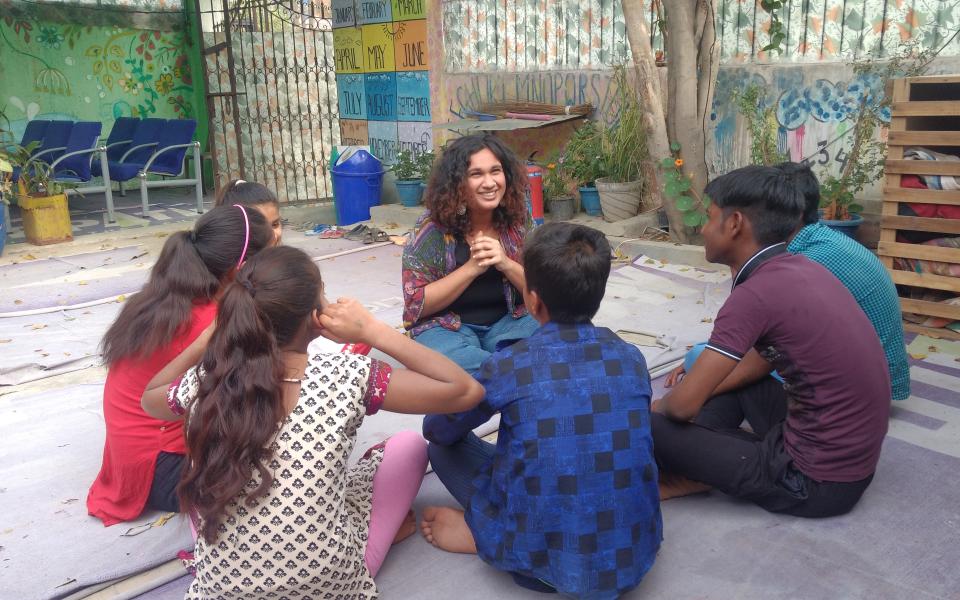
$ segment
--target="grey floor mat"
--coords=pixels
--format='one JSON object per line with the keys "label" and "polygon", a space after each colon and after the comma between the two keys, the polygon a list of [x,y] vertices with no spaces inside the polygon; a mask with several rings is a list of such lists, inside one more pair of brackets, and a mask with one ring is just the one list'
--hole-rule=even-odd
{"label": "grey floor mat", "polygon": [[[895,439],[887,439],[876,478],[857,508],[848,515],[831,519],[813,520],[770,514],[754,506],[728,498],[717,492],[664,502],[665,538],[656,562],[639,587],[624,597],[629,599],[654,598],[740,600],[935,599],[956,598],[960,577],[956,570],[960,480],[952,476],[960,467],[960,459],[928,451]],[[444,553],[415,536],[392,548],[376,581],[384,599],[437,599],[479,600],[545,597],[516,587],[509,577],[472,556]],[[434,475],[429,474],[414,504],[418,511],[430,504],[456,505]],[[184,577],[140,597],[145,600],[182,598],[191,578]]]}

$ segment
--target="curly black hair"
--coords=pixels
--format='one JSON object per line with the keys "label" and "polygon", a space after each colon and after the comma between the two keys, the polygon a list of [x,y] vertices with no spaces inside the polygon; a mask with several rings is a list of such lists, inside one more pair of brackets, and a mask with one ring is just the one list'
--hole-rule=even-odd
{"label": "curly black hair", "polygon": [[498,138],[489,134],[479,134],[456,138],[445,147],[431,177],[426,193],[425,204],[430,213],[430,218],[443,229],[455,235],[464,235],[469,227],[470,213],[458,214],[458,210],[467,194],[467,173],[472,155],[485,149],[490,150],[501,163],[506,181],[506,189],[500,205],[495,209],[493,217],[494,225],[501,231],[518,226],[522,226],[526,218],[525,199],[528,187],[526,170],[513,152]]}

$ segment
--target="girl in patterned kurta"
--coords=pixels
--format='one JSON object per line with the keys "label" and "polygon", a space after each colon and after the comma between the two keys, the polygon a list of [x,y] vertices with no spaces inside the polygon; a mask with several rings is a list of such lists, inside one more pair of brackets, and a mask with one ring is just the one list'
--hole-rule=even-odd
{"label": "girl in patterned kurta", "polygon": [[[246,263],[221,300],[217,324],[201,363],[172,385],[166,403],[144,398],[144,408],[156,415],[184,414],[189,463],[179,489],[182,505],[197,515],[196,577],[186,598],[372,598],[378,595],[373,579],[391,543],[413,532],[415,525],[409,511],[426,467],[425,443],[412,431],[397,435],[368,451],[355,467],[347,468],[357,431],[364,417],[382,408],[396,412],[425,413],[470,409],[482,399],[483,388],[453,363],[373,318],[356,300],[341,299],[333,305],[325,301],[319,271],[307,255],[298,249],[279,247],[265,251]],[[339,342],[367,343],[401,362],[406,369],[392,369],[385,363],[361,355],[337,354],[307,356],[307,346],[319,334]]]}

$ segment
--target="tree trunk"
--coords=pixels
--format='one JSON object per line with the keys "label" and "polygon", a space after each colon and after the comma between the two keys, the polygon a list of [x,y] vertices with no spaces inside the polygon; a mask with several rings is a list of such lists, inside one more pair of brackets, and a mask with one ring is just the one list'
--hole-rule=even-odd
{"label": "tree trunk", "polygon": [[[654,162],[671,155],[666,116],[663,108],[660,81],[645,20],[646,16],[641,0],[622,0],[622,7],[627,35],[635,68],[637,85],[641,93],[641,104],[644,109],[649,135],[648,143],[650,156]],[[655,180],[653,184],[654,192],[660,196],[668,219],[671,236],[676,242],[687,243],[689,239],[689,231],[683,223],[683,216],[671,200],[662,196],[663,182],[658,165],[653,170]]]}
{"label": "tree trunk", "polygon": [[666,55],[668,63],[668,88],[667,131],[671,140],[679,143],[684,163],[682,169],[691,179],[693,189],[701,193],[709,179],[705,157],[705,145],[712,90],[717,77],[710,70],[711,56],[709,48],[703,51],[703,42],[708,36],[715,39],[712,8],[709,0],[675,0],[664,3],[666,23]]}

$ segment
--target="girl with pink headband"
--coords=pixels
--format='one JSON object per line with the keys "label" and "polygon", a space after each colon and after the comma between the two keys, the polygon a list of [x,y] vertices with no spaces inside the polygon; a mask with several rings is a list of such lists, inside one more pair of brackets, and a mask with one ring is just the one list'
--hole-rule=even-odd
{"label": "girl with pink headband", "polygon": [[126,301],[118,316],[102,340],[102,353],[109,372],[104,387],[104,415],[106,430],[102,467],[88,494],[87,511],[102,520],[106,526],[136,518],[147,508],[171,512],[180,510],[175,490],[184,464],[185,445],[181,423],[156,419],[146,414],[141,407],[141,399],[151,378],[202,335],[209,336],[222,290],[232,280],[241,264],[272,243],[275,238],[261,212],[238,206],[215,207],[199,218],[192,231],[176,232],[167,239],[143,289]]}
{"label": "girl with pink headband", "polygon": [[267,187],[259,183],[246,181],[242,179],[236,179],[230,181],[218,191],[215,201],[215,206],[223,206],[238,205],[255,209],[261,213],[267,221],[274,235],[274,246],[281,244],[282,230],[282,222],[280,214],[280,203],[275,193]]}

